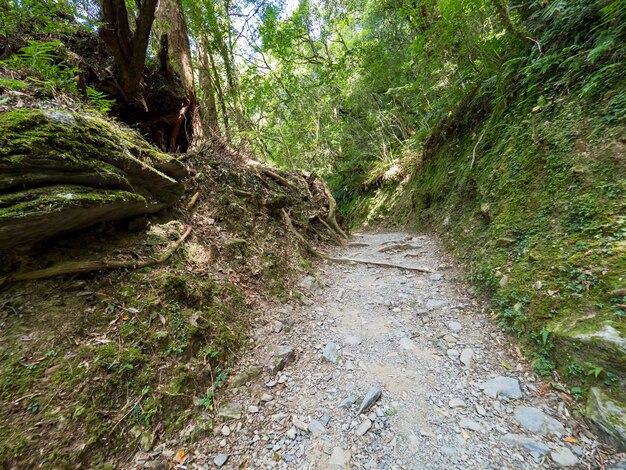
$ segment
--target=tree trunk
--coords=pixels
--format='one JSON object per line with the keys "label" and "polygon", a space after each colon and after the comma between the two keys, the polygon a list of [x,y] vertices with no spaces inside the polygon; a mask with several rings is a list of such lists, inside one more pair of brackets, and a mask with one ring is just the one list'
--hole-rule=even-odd
{"label": "tree trunk", "polygon": [[132,106],[138,106],[144,110],[148,110],[143,95],[143,84],[144,68],[148,42],[158,0],[144,0],[139,4],[139,13],[134,31],[131,31],[128,14],[124,0],[102,0],[102,11],[104,24],[100,31],[101,36],[110,49],[113,56],[116,68],[116,87],[124,102]]}
{"label": "tree trunk", "polygon": [[179,149],[186,150],[196,140],[201,141],[203,133],[202,122],[196,96],[191,54],[188,31],[183,12],[181,0],[160,0],[156,13],[156,32],[161,37],[162,47],[167,43],[167,69],[173,70],[178,76],[185,90],[185,101],[181,103],[178,115],[172,119],[167,148],[169,152],[175,152]]}
{"label": "tree trunk", "polygon": [[207,53],[210,63],[214,81],[216,87],[218,100],[220,106],[224,128],[224,136],[227,142],[231,143],[230,123],[225,94],[221,85],[220,76],[211,50],[207,48]]}
{"label": "tree trunk", "polygon": [[507,5],[506,0],[492,0],[492,4],[496,12],[500,22],[507,32],[511,35],[516,38],[522,43],[527,43],[531,40],[527,37],[528,35],[521,29],[514,24],[509,14]]}

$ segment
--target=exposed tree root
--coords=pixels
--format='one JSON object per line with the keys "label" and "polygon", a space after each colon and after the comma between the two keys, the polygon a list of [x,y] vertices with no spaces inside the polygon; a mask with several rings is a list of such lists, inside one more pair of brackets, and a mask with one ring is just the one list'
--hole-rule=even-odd
{"label": "exposed tree root", "polygon": [[[341,228],[337,220],[337,205],[332,194],[324,182],[314,174],[301,178],[302,185],[298,185],[273,171],[264,167],[258,167],[256,170],[257,174],[263,183],[269,188],[266,181],[266,177],[271,179],[283,186],[299,192],[304,188],[310,201],[322,206],[324,201],[329,211],[324,215],[325,210],[309,219],[311,220],[318,219],[333,238],[338,242],[342,242],[349,238],[347,234]],[[313,251],[312,246],[302,238],[301,242],[303,242],[309,251]],[[302,237],[298,232],[297,236]],[[296,182],[300,182],[300,178]]]}
{"label": "exposed tree root", "polygon": [[282,185],[290,188],[295,190],[299,189],[297,187],[285,178],[272,171],[267,168],[259,168],[259,172],[267,176]]}
{"label": "exposed tree root", "polygon": [[145,267],[149,267],[164,263],[173,255],[193,230],[188,226],[181,237],[157,259],[153,259],[137,261],[119,260],[88,260],[64,262],[56,264],[48,268],[33,271],[23,272],[17,272],[0,279],[0,287],[10,282],[17,281],[43,279],[68,274],[74,274],[91,272],[95,271],[112,270],[127,268],[132,269],[140,269]]}
{"label": "exposed tree root", "polygon": [[313,199],[311,188],[321,195],[325,199],[328,206],[328,212],[325,218],[328,225],[344,240],[349,238],[347,234],[341,228],[337,221],[337,204],[331,192],[323,180],[319,178],[314,173],[307,177],[306,180],[311,199]]}
{"label": "exposed tree root", "polygon": [[345,239],[349,238],[347,234],[343,231],[336,220],[337,206],[336,202],[330,191],[325,184],[322,188],[327,199],[329,206],[329,212],[327,218],[330,225]]}
{"label": "exposed tree root", "polygon": [[412,271],[427,273],[431,273],[435,272],[427,268],[419,267],[411,267],[405,266],[389,263],[374,261],[345,258],[325,257],[327,260],[339,263],[343,263],[348,264],[353,263],[366,264],[383,267],[390,268],[402,269]]}
{"label": "exposed tree root", "polygon": [[302,245],[306,247],[306,249],[316,257],[325,257],[312,246],[294,227],[290,217],[284,209],[280,209],[285,223],[288,229],[296,238]]}
{"label": "exposed tree root", "polygon": [[318,220],[328,231],[328,232],[337,242],[342,243],[344,240],[321,216],[317,215],[314,218],[314,220]]}

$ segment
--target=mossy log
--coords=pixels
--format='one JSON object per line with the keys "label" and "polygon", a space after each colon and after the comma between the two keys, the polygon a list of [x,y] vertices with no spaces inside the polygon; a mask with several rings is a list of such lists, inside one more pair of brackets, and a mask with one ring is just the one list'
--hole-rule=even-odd
{"label": "mossy log", "polygon": [[77,230],[98,222],[121,219],[144,213],[153,213],[175,203],[182,195],[185,189],[180,181],[186,174],[184,167],[172,157],[156,151],[137,134],[97,116],[60,110],[20,109],[0,114],[0,250],[24,243],[32,243],[52,236]]}

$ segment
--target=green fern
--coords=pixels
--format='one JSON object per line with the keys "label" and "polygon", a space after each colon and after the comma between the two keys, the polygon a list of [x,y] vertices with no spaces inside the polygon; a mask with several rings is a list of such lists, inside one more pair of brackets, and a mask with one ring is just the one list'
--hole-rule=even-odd
{"label": "green fern", "polygon": [[100,112],[104,113],[108,113],[116,103],[116,99],[108,99],[106,94],[93,88],[88,86],[86,90],[87,98],[90,104],[97,108]]}

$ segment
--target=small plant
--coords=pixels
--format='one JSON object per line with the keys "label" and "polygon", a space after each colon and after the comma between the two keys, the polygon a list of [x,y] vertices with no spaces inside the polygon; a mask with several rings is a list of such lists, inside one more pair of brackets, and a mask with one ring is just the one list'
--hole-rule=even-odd
{"label": "small plant", "polygon": [[104,114],[110,111],[117,101],[114,99],[107,99],[106,94],[88,86],[86,89],[86,92],[89,103],[91,104]]}
{"label": "small plant", "polygon": [[50,349],[45,353],[45,357],[48,358],[56,357],[58,355],[58,351],[55,349]]}
{"label": "small plant", "polygon": [[588,369],[587,374],[589,376],[593,375],[597,379],[604,370],[602,367],[590,364],[590,368]]}
{"label": "small plant", "polygon": [[231,371],[231,367],[221,371],[220,372],[220,368],[217,368],[217,370],[218,374],[216,378],[213,386],[214,390],[217,390],[223,387]]}
{"label": "small plant", "polygon": [[577,376],[581,377],[585,375],[585,369],[581,366],[577,364],[573,363],[567,366],[567,374],[571,376]]}
{"label": "small plant", "polygon": [[204,396],[200,397],[199,404],[199,406],[203,407],[206,411],[208,411],[212,410],[214,405],[213,404],[214,392],[211,390],[207,390],[207,391]]}
{"label": "small plant", "polygon": [[533,353],[534,358],[532,365],[536,373],[541,376],[549,376],[555,368],[554,364],[550,359],[551,352],[554,346],[550,340],[550,331],[545,327],[539,332],[532,331],[530,335],[532,339],[536,341],[540,347],[539,351]]}
{"label": "small plant", "polygon": [[213,384],[211,388],[199,399],[198,405],[209,411],[214,408],[214,404],[215,392],[220,389],[223,388],[229,375],[232,368],[222,369],[218,367],[214,370],[217,375],[214,379],[213,376],[213,371],[211,374]]}
{"label": "small plant", "polygon": [[606,371],[605,373],[606,377],[604,381],[605,385],[609,386],[613,386],[619,384],[620,382],[620,377],[613,373],[612,372]]}
{"label": "small plant", "polygon": [[[63,91],[78,94],[78,89],[76,78],[80,72],[80,68],[69,65],[67,60],[62,51],[60,42],[56,41],[31,41],[15,55],[2,63],[8,67],[19,70],[28,70],[36,72],[40,78],[29,76],[28,81],[40,86],[47,92],[53,93],[59,91]],[[115,104],[115,99],[108,99],[106,94],[88,86],[86,90],[87,101],[101,112],[106,113],[110,111]],[[23,88],[27,84],[19,80],[3,79],[0,85],[13,89]]]}
{"label": "small plant", "polygon": [[77,88],[75,77],[80,71],[77,67],[69,66],[64,62],[63,58],[58,52],[61,46],[61,42],[55,41],[48,42],[42,41],[34,41],[30,40],[28,45],[20,49],[18,53],[3,63],[8,67],[20,70],[27,69],[38,73],[41,79],[29,77],[29,81],[38,84],[48,91],[53,92],[61,90],[65,91],[76,92]]}
{"label": "small plant", "polygon": [[499,324],[507,333],[515,333],[518,337],[522,335],[523,331],[523,326],[526,321],[526,317],[519,306],[507,307],[501,310],[498,316],[501,320]]}
{"label": "small plant", "polygon": [[586,393],[586,389],[576,386],[571,388],[571,391],[575,400],[577,401],[581,401]]}

